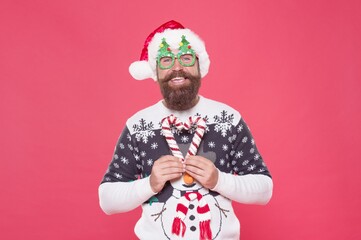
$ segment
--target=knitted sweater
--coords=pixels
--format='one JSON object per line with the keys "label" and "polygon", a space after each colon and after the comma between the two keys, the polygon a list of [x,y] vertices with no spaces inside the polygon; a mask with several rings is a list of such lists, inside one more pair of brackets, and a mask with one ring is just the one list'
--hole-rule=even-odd
{"label": "knitted sweater", "polygon": [[[256,146],[249,129],[239,113],[228,105],[205,98],[201,96],[197,105],[186,111],[176,111],[166,108],[161,101],[154,105],[140,111],[129,118],[115,148],[113,158],[99,188],[100,205],[105,213],[111,214],[129,211],[141,205],[143,210],[142,215],[135,227],[135,233],[141,239],[201,239],[199,230],[202,217],[197,210],[201,201],[194,200],[186,203],[187,211],[184,217],[185,229],[184,237],[171,234],[172,224],[176,215],[177,206],[187,192],[196,192],[209,207],[210,215],[210,225],[212,233],[212,239],[240,239],[240,225],[231,205],[231,201],[248,204],[265,204],[271,199],[273,184],[270,174]],[[168,182],[160,193],[154,193],[150,186],[149,179],[154,161],[164,155],[172,155],[161,129],[161,120],[172,114],[182,121],[186,121],[191,116],[200,116],[206,120],[207,127],[197,153],[202,156],[212,161],[219,171],[217,185],[212,189],[206,189],[198,183],[190,187],[180,183],[180,181]],[[180,149],[185,156],[193,137],[194,131],[183,130],[179,131],[174,130],[174,136]]]}

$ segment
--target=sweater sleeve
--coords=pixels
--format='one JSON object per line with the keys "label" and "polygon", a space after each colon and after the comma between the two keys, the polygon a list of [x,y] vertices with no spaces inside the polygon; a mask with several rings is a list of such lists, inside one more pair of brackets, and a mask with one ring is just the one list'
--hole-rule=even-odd
{"label": "sweater sleeve", "polygon": [[233,168],[230,172],[219,170],[219,176],[217,184],[212,190],[217,192],[230,199],[241,203],[250,204],[265,204],[271,199],[273,188],[273,182],[269,171],[261,155],[258,150],[249,128],[242,118],[234,129],[234,136],[236,136],[232,149],[232,153],[230,157],[231,164]]}
{"label": "sweater sleeve", "polygon": [[149,181],[149,177],[147,177],[142,179],[131,182],[105,182],[100,185],[98,190],[100,207],[107,215],[114,214],[129,211],[139,206],[148,199],[155,194],[152,190]]}
{"label": "sweater sleeve", "polygon": [[149,181],[149,176],[144,176],[141,165],[137,143],[126,126],[119,138],[115,148],[112,161],[111,161],[100,185],[98,189],[100,207],[107,214],[111,214],[129,211],[139,206],[156,193],[152,192]]}
{"label": "sweater sleeve", "polygon": [[273,186],[273,181],[269,176],[261,174],[251,174],[239,176],[219,171],[218,177],[218,181],[216,185],[212,190],[217,192],[226,197],[237,202],[247,204],[258,204],[262,205],[268,203],[272,196]]}

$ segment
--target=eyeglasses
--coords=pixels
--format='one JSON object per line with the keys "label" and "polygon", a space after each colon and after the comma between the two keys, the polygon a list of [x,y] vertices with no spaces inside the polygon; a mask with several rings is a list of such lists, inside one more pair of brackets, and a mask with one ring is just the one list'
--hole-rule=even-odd
{"label": "eyeglasses", "polygon": [[175,62],[175,58],[177,58],[180,64],[185,67],[189,67],[194,65],[196,58],[195,54],[194,53],[190,53],[182,54],[182,52],[180,52],[176,55],[171,52],[168,52],[166,56],[162,56],[158,57],[157,61],[158,65],[162,70],[169,69],[173,67]]}

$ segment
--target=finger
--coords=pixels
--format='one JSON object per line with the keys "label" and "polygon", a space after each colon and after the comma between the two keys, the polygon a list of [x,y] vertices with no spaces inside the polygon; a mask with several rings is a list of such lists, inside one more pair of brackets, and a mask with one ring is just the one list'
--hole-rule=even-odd
{"label": "finger", "polygon": [[158,163],[156,164],[165,165],[175,166],[181,164],[185,163],[184,162],[182,159],[172,156],[165,156],[167,157],[163,157],[155,161],[156,162]]}
{"label": "finger", "polygon": [[192,159],[189,159],[185,161],[185,165],[187,166],[191,166],[201,169],[207,169],[209,164],[203,161],[200,161]]}
{"label": "finger", "polygon": [[188,173],[192,176],[196,178],[203,177],[204,175],[204,170],[195,166],[190,165],[186,165],[186,168],[185,169],[187,173]]}
{"label": "finger", "polygon": [[206,165],[210,163],[211,161],[206,158],[205,158],[201,156],[189,156],[185,159],[185,163],[187,164],[198,165]]}
{"label": "finger", "polygon": [[158,179],[163,182],[168,180],[170,178],[174,178],[174,176],[178,176],[178,177],[182,175],[184,171],[182,170],[184,169],[174,168],[170,168],[165,170],[161,169],[158,171],[153,171],[152,174],[155,179]]}
{"label": "finger", "polygon": [[211,161],[206,158],[202,156],[198,155],[190,155],[186,158],[189,159],[200,161]]}
{"label": "finger", "polygon": [[160,158],[154,162],[154,167],[159,168],[176,167],[181,167],[185,164],[177,158]]}
{"label": "finger", "polygon": [[180,178],[183,174],[184,173],[174,173],[166,175],[165,175],[163,179],[164,179],[164,182]]}
{"label": "finger", "polygon": [[176,169],[182,172],[183,172],[185,168],[185,164],[184,163],[176,162],[169,162],[161,164],[155,169],[162,169],[162,171],[171,171],[172,169]]}
{"label": "finger", "polygon": [[181,174],[186,170],[182,167],[180,168],[168,168],[162,169],[162,170],[161,174],[163,175],[167,175],[175,173],[178,174],[176,173],[181,173]]}
{"label": "finger", "polygon": [[198,182],[202,185],[203,185],[203,181],[204,177],[194,172],[190,171],[186,171],[187,174],[189,175]]}
{"label": "finger", "polygon": [[181,161],[181,159],[172,155],[165,155],[161,157],[156,161],[162,162],[166,162],[177,161]]}

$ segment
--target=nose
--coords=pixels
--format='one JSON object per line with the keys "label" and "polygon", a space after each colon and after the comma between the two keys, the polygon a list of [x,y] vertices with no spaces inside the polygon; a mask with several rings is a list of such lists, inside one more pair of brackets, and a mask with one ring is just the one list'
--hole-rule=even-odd
{"label": "nose", "polygon": [[178,59],[176,57],[174,61],[176,61],[174,63],[173,70],[176,70],[177,71],[182,69],[183,67],[180,63]]}
{"label": "nose", "polygon": [[194,178],[187,173],[184,173],[183,178],[183,180],[186,185],[190,185],[194,182]]}

